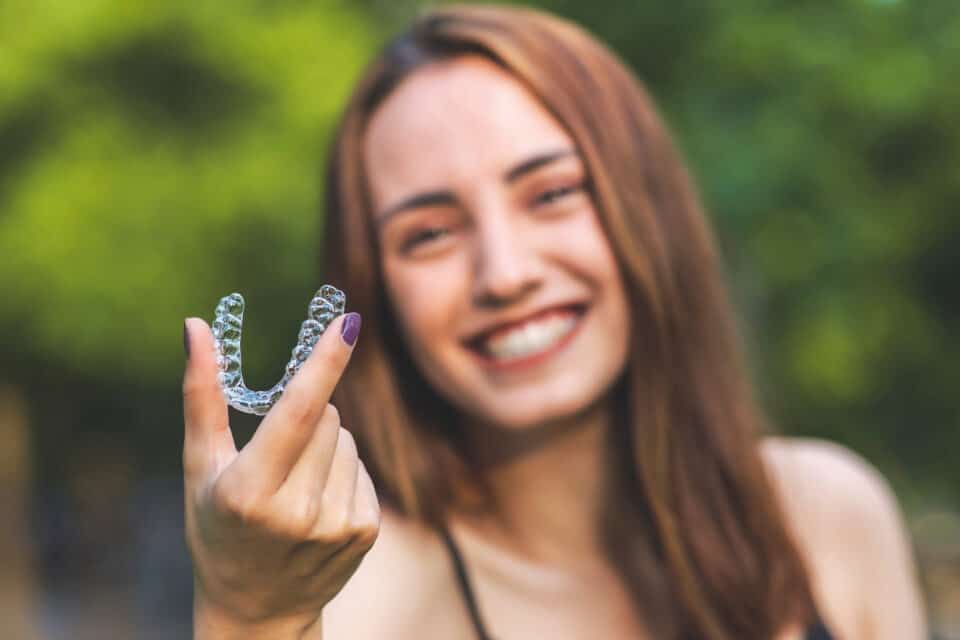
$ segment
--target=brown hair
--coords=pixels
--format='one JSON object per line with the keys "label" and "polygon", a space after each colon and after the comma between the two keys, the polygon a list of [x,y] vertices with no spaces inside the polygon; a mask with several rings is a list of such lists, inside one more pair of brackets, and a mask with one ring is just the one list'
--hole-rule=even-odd
{"label": "brown hair", "polygon": [[546,106],[571,135],[585,161],[595,205],[624,276],[633,315],[632,341],[627,369],[611,391],[617,415],[608,436],[608,474],[600,530],[609,559],[629,588],[650,632],[657,638],[770,638],[789,624],[806,622],[814,612],[807,575],[760,457],[757,439],[766,424],[752,395],[713,237],[687,173],[644,88],[611,51],[573,24],[537,11],[510,7],[460,6],[432,10],[389,44],[364,73],[340,123],[328,167],[326,230],[323,249],[327,279],[348,291],[351,308],[364,316],[364,336],[333,399],[351,430],[383,500],[406,515],[440,526],[447,510],[465,500],[458,487],[483,484],[456,432],[457,412],[431,389],[416,369],[399,336],[384,288],[364,171],[363,138],[371,114],[397,84],[427,63],[473,53],[488,57],[508,71]]}

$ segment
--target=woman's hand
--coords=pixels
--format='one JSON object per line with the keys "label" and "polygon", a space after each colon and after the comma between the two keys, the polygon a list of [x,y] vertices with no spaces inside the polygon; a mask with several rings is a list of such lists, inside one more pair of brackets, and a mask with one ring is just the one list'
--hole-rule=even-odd
{"label": "woman's hand", "polygon": [[357,323],[351,333],[355,341],[360,316],[341,316],[322,335],[312,353],[260,425],[248,444],[237,452],[229,425],[227,405],[218,384],[212,332],[203,320],[191,317],[184,326],[189,355],[183,382],[185,430],[184,457],[186,536],[194,564],[196,629],[198,636],[222,637],[262,630],[256,637],[298,637],[316,622],[324,605],[341,589],[377,536],[380,514],[374,487],[358,456],[352,435],[340,425],[338,411],[328,400],[350,357],[353,348],[341,334],[343,325]]}

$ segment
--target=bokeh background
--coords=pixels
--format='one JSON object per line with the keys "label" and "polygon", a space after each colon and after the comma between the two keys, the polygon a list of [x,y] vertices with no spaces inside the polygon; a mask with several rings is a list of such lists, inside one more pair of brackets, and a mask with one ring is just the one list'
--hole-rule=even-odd
{"label": "bokeh background", "polygon": [[[245,376],[252,387],[269,387],[279,376],[307,302],[321,282],[317,267],[322,173],[332,125],[358,72],[390,34],[427,5],[403,0],[231,1],[14,0],[0,3],[0,593],[3,638],[188,638],[192,579],[183,537],[180,466],[182,318],[195,314],[210,319],[218,297],[239,289],[248,300]],[[960,260],[960,3],[955,0],[548,0],[532,3],[576,20],[613,46],[648,85],[690,163],[719,236],[762,398],[784,432],[839,440],[879,467],[898,494],[917,548],[933,627],[940,638],[960,638]],[[241,440],[255,421],[234,413]]]}

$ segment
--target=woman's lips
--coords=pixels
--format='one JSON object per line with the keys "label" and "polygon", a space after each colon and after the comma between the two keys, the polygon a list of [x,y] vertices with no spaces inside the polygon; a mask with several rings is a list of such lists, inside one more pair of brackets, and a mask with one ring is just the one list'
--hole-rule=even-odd
{"label": "woman's lips", "polygon": [[[521,324],[499,330],[469,344],[469,349],[485,368],[500,371],[511,371],[535,366],[565,348],[579,332],[587,309],[585,305],[570,305],[546,310],[530,318]],[[510,352],[523,352],[525,348],[530,348],[531,352],[513,357],[506,355]],[[541,348],[537,348],[538,344],[545,345]]]}

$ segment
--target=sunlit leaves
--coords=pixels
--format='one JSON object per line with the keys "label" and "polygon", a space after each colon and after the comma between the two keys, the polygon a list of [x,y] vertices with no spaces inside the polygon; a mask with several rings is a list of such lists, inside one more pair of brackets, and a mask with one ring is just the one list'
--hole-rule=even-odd
{"label": "sunlit leaves", "polygon": [[[182,316],[210,316],[214,302],[227,290],[244,290],[254,302],[299,290],[300,296],[280,301],[300,308],[316,288],[316,235],[319,229],[320,172],[331,125],[360,66],[370,54],[376,38],[364,17],[345,3],[281,4],[238,2],[229,4],[177,2],[155,4],[73,1],[4,4],[0,11],[0,285],[5,297],[0,312],[5,348],[82,370],[130,373],[155,380],[175,376],[182,358],[177,341]],[[257,327],[258,311],[254,303],[252,326]],[[260,362],[254,342],[251,361]]]}

